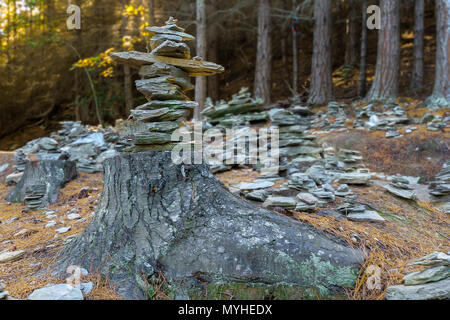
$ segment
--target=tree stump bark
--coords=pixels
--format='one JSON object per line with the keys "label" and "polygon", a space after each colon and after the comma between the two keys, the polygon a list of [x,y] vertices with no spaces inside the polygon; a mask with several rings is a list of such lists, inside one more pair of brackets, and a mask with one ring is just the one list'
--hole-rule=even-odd
{"label": "tree stump bark", "polygon": [[207,165],[177,165],[172,162],[170,152],[147,152],[124,154],[104,161],[104,187],[97,213],[85,231],[65,248],[53,268],[53,276],[64,275],[67,266],[78,265],[104,274],[119,285],[119,294],[128,299],[144,299],[148,281],[152,275],[163,273],[166,279],[181,286],[194,284],[200,280],[212,283],[245,282],[268,284],[290,284],[325,290],[353,286],[363,259],[362,252],[351,248],[332,236],[318,231],[312,227],[276,213],[257,207],[230,193],[223,184],[214,178]]}
{"label": "tree stump bark", "polygon": [[76,164],[74,161],[62,160],[43,160],[41,161],[31,161],[26,164],[25,170],[21,179],[14,189],[7,195],[6,200],[10,202],[22,202],[30,208],[35,209],[47,206],[56,202],[60,188],[62,188],[69,182],[77,177]]}

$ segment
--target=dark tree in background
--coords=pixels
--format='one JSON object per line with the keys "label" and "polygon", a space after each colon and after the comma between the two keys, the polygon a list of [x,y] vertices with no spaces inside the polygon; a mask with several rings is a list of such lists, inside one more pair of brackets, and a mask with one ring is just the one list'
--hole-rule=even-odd
{"label": "dark tree in background", "polygon": [[[124,87],[125,103],[125,107],[124,114],[129,114],[131,109],[133,109],[134,105],[133,100],[132,81],[132,77],[130,68],[127,64],[123,66],[124,74]],[[122,23],[120,32],[120,36],[123,38],[127,35],[128,15],[122,15]],[[125,5],[128,5],[128,0],[122,0],[121,2],[123,10],[125,10]]]}
{"label": "dark tree in background", "polygon": [[272,54],[271,31],[271,15],[270,0],[258,0],[258,26],[257,49],[255,69],[254,92],[255,97],[259,97],[263,99],[265,103],[270,103],[271,84],[272,74],[271,76],[272,68]]}
{"label": "dark tree in background", "polygon": [[366,93],[366,88],[367,66],[367,28],[366,24],[367,16],[367,0],[362,0],[362,23],[361,42],[360,65],[360,71],[358,89],[358,96],[363,97]]}
{"label": "dark tree in background", "polygon": [[[218,61],[219,37],[218,23],[215,19],[217,15],[217,11],[219,8],[219,0],[209,0],[207,7],[208,17],[207,15],[208,34],[207,38],[208,42],[208,46],[207,55],[208,61]],[[208,95],[213,101],[217,101],[219,98],[219,77],[216,75],[207,78],[207,85]]]}
{"label": "dark tree in background", "polygon": [[331,27],[332,23],[331,0],[316,0],[314,3],[314,18],[315,20],[313,53],[311,75],[311,82],[310,93],[308,101],[309,104],[326,104],[332,97],[332,77],[331,54]]}
{"label": "dark tree in background", "polygon": [[[196,0],[196,16],[197,20],[196,29],[197,31],[196,36],[196,40],[197,46],[196,55],[206,60],[207,56],[206,23],[206,13],[205,0]],[[204,77],[196,77],[195,90],[195,99],[198,105],[194,112],[194,120],[201,120],[201,114],[207,94],[207,79]]]}
{"label": "dark tree in background", "polygon": [[428,105],[445,107],[450,106],[450,38],[449,40],[450,32],[450,0],[436,0],[436,14],[437,22],[436,26],[437,30],[436,56],[435,79],[433,92],[426,102]]}
{"label": "dark tree in background", "polygon": [[412,81],[411,79],[410,90],[416,90],[421,89],[423,86],[424,59],[424,0],[415,0],[414,41],[413,66]]}
{"label": "dark tree in background", "polygon": [[378,33],[378,43],[377,60],[375,74],[375,78],[371,88],[367,96],[367,100],[386,100],[397,97],[398,91],[399,69],[400,59],[400,3],[396,0],[380,0],[381,16],[381,28]]}
{"label": "dark tree in background", "polygon": [[360,1],[356,0],[349,0],[349,13],[347,21],[347,33],[346,44],[345,61],[345,65],[352,65],[352,66],[357,64],[358,54],[358,30],[360,29],[360,25],[358,23],[359,9],[359,5]]}

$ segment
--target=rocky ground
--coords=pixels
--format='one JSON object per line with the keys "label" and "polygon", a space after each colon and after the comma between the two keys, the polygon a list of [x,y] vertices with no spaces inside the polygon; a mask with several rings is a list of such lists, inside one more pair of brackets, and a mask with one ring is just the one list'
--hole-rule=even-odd
{"label": "rocky ground", "polygon": [[[437,251],[447,255],[450,249],[448,215],[448,168],[450,135],[448,109],[431,110],[420,106],[420,101],[404,100],[388,105],[365,105],[358,103],[332,103],[328,106],[314,109],[314,114],[297,103],[268,110],[242,90],[230,103],[222,102],[216,107],[211,105],[206,110],[213,126],[241,125],[263,127],[269,124],[279,126],[282,157],[280,173],[271,176],[261,174],[257,166],[247,165],[215,167],[216,176],[236,195],[335,235],[366,252],[367,258],[360,272],[356,286],[345,294],[350,299],[380,299],[392,297],[396,289],[386,289],[401,283],[423,285],[423,281],[409,280],[415,272],[429,268],[430,264],[408,264],[413,260]],[[13,187],[4,183],[7,176],[9,184],[20,177],[20,157],[11,152],[0,152],[0,279],[11,298],[26,299],[35,289],[62,282],[36,273],[53,262],[56,255],[64,245],[85,228],[94,214],[102,188],[101,162],[114,155],[118,139],[113,130],[104,130],[102,139],[85,128],[67,123],[64,129],[50,137],[31,142],[23,148],[25,154],[37,154],[38,159],[66,157],[76,161],[80,176],[60,190],[58,201],[47,208],[31,211],[23,204],[7,202],[4,198]],[[93,283],[92,291],[83,293],[86,299],[118,299],[113,284],[95,273],[83,276],[82,283]],[[243,297],[241,288],[233,287],[216,290],[214,298]],[[427,272],[441,275],[433,282],[448,281],[448,261],[431,265],[437,269]],[[237,113],[226,115],[222,110],[230,104]],[[161,290],[153,296],[160,299],[171,298]],[[212,296],[200,295],[196,298],[207,298]],[[250,297],[264,298],[264,294]]]}

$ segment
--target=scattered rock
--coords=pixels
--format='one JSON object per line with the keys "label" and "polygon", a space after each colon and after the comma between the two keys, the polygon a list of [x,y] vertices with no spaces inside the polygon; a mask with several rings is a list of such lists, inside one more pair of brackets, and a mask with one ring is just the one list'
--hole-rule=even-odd
{"label": "scattered rock", "polygon": [[0,253],[0,263],[4,263],[9,262],[16,261],[20,259],[25,255],[25,251],[23,250],[18,250],[20,251],[15,251],[11,252],[7,251],[7,252]]}
{"label": "scattered rock", "polygon": [[289,197],[273,196],[269,196],[265,201],[263,204],[263,207],[274,207],[276,206],[286,208],[290,208],[292,209],[296,207],[297,203],[298,202],[294,199]]}
{"label": "scattered rock", "polygon": [[62,234],[66,233],[71,230],[71,227],[69,226],[67,227],[63,227],[55,230],[57,233]]}
{"label": "scattered rock", "polygon": [[60,284],[38,289],[34,291],[28,296],[28,300],[84,300],[83,295],[81,290],[72,286],[68,284]]}
{"label": "scattered rock", "polygon": [[81,217],[81,215],[73,213],[68,215],[67,214],[67,218],[70,220],[74,220],[82,218]]}
{"label": "scattered rock", "polygon": [[377,212],[368,210],[363,211],[365,212],[359,213],[349,213],[347,216],[348,219],[352,221],[363,222],[384,222],[385,220],[384,218],[380,216]]}

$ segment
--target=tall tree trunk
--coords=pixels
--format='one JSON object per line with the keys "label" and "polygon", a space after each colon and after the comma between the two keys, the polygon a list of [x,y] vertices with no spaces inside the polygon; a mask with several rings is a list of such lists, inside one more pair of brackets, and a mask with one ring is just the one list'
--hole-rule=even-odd
{"label": "tall tree trunk", "polygon": [[154,26],[155,24],[155,11],[154,0],[149,0],[147,1],[149,13],[149,22],[150,26]]}
{"label": "tall tree trunk", "polygon": [[367,0],[362,0],[362,24],[361,43],[360,66],[360,72],[358,90],[358,97],[364,97],[366,93],[366,87],[367,65],[367,24],[366,26],[367,20]]}
{"label": "tall tree trunk", "polygon": [[[205,0],[196,0],[196,20],[197,18],[196,29],[197,31],[196,36],[197,46],[196,55],[204,59],[208,58],[207,57],[207,49],[206,42],[207,44],[206,25],[206,13]],[[201,113],[203,109],[206,98],[207,92],[207,81],[206,77],[202,76],[203,77],[196,77],[195,94],[195,99],[198,104],[194,111],[194,119],[197,121],[201,120]]]}
{"label": "tall tree trunk", "polygon": [[411,79],[410,90],[416,90],[421,89],[423,86],[424,59],[424,0],[415,0],[415,13],[414,36],[414,43],[413,64],[412,81]]}
{"label": "tall tree trunk", "polygon": [[[123,65],[124,75],[124,83],[125,107],[123,111],[121,112],[124,117],[128,116],[133,108],[134,104],[133,103],[132,80],[131,68],[127,65]],[[128,18],[126,15],[122,15],[122,21],[120,33],[122,39],[127,33]],[[122,0],[122,10],[125,11],[125,7],[128,3],[128,0]]]}
{"label": "tall tree trunk", "polygon": [[345,65],[352,65],[350,66],[356,65],[358,57],[358,32],[359,28],[358,21],[358,10],[359,4],[358,6],[359,1],[355,0],[350,0],[349,17],[348,16],[347,27],[346,49],[345,56]]}
{"label": "tall tree trunk", "polygon": [[399,67],[400,59],[400,3],[396,0],[380,0],[381,16],[381,28],[378,33],[378,47],[376,68],[374,81],[370,90],[367,96],[367,100],[379,100],[384,101],[395,98],[398,92]]}
{"label": "tall tree trunk", "polygon": [[[293,61],[293,68],[292,66],[293,74],[293,88],[292,86],[294,96],[298,94],[298,49],[297,38],[298,40],[297,32],[292,25],[292,39]],[[297,0],[292,0],[292,4],[295,16],[295,19],[297,16]]]}
{"label": "tall tree trunk", "polygon": [[[208,19],[207,23],[209,27],[208,42],[208,61],[219,61],[218,57],[218,53],[219,45],[218,47],[219,37],[218,26],[216,21],[212,18],[216,12],[218,8],[218,0],[209,0]],[[219,97],[219,77],[216,75],[212,76],[208,76],[207,80],[208,95],[213,101],[217,101]]]}
{"label": "tall tree trunk", "polygon": [[431,106],[435,106],[446,107],[450,106],[450,38],[449,40],[450,32],[450,0],[437,0],[436,3],[437,30],[436,43],[437,41],[436,50],[436,57],[435,78],[434,87],[432,95],[427,99],[426,103]]}
{"label": "tall tree trunk", "polygon": [[271,32],[271,18],[270,13],[271,11],[270,0],[258,0],[258,24],[257,47],[254,87],[254,96],[262,98],[266,104],[270,103],[271,97],[271,88],[272,84],[271,80],[272,64],[272,55]]}
{"label": "tall tree trunk", "polygon": [[332,24],[331,0],[316,0],[314,3],[314,17],[315,21],[314,36],[314,46],[313,50],[311,82],[310,93],[308,101],[309,104],[327,104],[332,98],[332,77],[331,54],[331,22]]}

